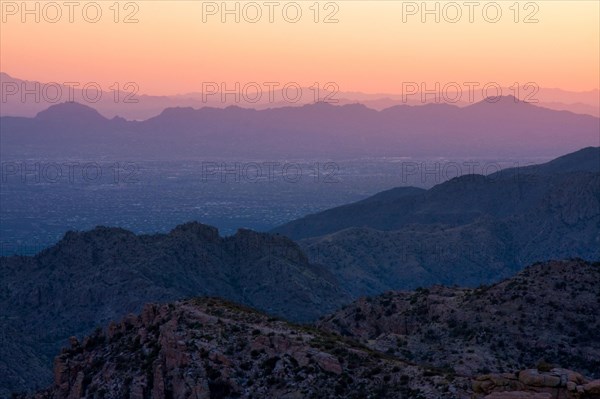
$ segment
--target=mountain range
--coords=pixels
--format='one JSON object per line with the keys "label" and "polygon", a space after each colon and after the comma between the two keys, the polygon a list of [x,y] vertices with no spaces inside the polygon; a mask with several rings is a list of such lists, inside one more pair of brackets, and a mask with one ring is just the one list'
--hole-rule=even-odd
{"label": "mountain range", "polygon": [[[287,83],[282,83],[271,92],[267,86],[258,86],[261,94],[249,89],[242,95],[241,90],[237,99],[231,94],[222,96],[219,84],[224,82],[208,82],[211,86],[206,95],[201,92],[194,92],[172,95],[152,95],[139,93],[141,88],[134,82],[113,82],[110,87],[102,87],[98,82],[77,82],[70,84],[34,81],[17,78],[0,71],[0,94],[3,100],[3,106],[0,110],[0,116],[10,116],[33,117],[39,112],[59,102],[68,101],[83,101],[91,97],[94,105],[101,114],[109,118],[117,116],[132,120],[143,120],[156,116],[165,108],[180,107],[210,107],[223,108],[234,105],[255,109],[263,109],[288,106],[301,106],[315,102],[316,91],[314,87],[300,87],[302,94],[293,102],[285,98],[282,87]],[[385,93],[370,94],[350,91],[340,91],[335,82],[323,83],[317,93],[320,97],[338,105],[345,105],[359,103],[378,111],[398,105],[419,105],[437,103],[447,103],[464,107],[484,99],[484,91],[479,89],[462,91],[439,89],[437,97],[430,94],[423,96],[418,88],[415,93],[408,95]],[[598,90],[577,92],[548,88],[542,88],[528,84],[519,87],[520,97],[543,107],[560,111],[566,111],[600,117],[600,103]],[[501,89],[502,93],[514,93],[515,87]],[[119,87],[119,97],[115,98],[115,92],[110,90]],[[235,86],[231,84],[225,86],[230,90]],[[83,88],[87,85],[89,89],[85,94]],[[31,93],[37,93],[37,97]]]}
{"label": "mountain range", "polygon": [[55,104],[32,118],[3,116],[0,120],[1,155],[6,159],[97,157],[99,153],[106,157],[144,159],[250,158],[272,159],[276,153],[279,159],[287,157],[313,159],[318,156],[332,159],[356,156],[395,156],[410,155],[416,157],[524,157],[556,156],[588,146],[599,145],[600,118],[553,110],[522,102],[511,96],[496,99],[492,102],[488,99],[462,108],[446,104],[430,104],[419,106],[400,105],[377,111],[360,104],[337,106],[325,103],[258,110],[235,107],[219,108],[167,108],[157,116],[141,121],[128,121],[119,117],[108,119],[90,107],[76,103]]}
{"label": "mountain range", "polygon": [[[507,278],[539,259],[579,257],[590,260],[599,260],[600,192],[600,148],[586,148],[542,165],[504,171],[490,176],[473,175],[458,177],[427,190],[401,186],[359,202],[307,217],[281,227],[270,233],[259,233],[242,229],[231,237],[221,237],[215,228],[193,222],[176,227],[169,234],[137,235],[119,228],[99,227],[89,232],[68,232],[60,242],[34,256],[0,257],[3,278],[0,282],[0,334],[3,338],[0,356],[3,392],[41,388],[49,382],[51,357],[69,336],[83,336],[96,328],[131,312],[139,312],[146,302],[166,302],[202,295],[222,297],[298,323],[312,321],[363,295],[378,295],[385,291],[429,287],[436,284],[474,286]],[[449,290],[449,297],[461,296],[464,291]],[[592,373],[591,369],[581,363],[582,370]],[[299,240],[295,243],[283,233]]]}
{"label": "mountain range", "polygon": [[409,292],[390,292],[378,297],[362,299],[322,319],[316,326],[296,325],[270,317],[247,307],[214,298],[199,298],[167,304],[146,304],[139,315],[130,315],[79,340],[74,336],[54,361],[54,382],[36,394],[15,396],[30,399],[107,398],[173,398],[218,399],[241,398],[331,399],[335,398],[494,399],[596,399],[600,396],[599,364],[600,348],[599,326],[595,311],[600,301],[600,265],[573,259],[533,265],[514,277],[489,287],[474,289],[436,287]]}
{"label": "mountain range", "polygon": [[587,259],[600,259],[600,147],[589,147],[544,164],[517,169],[508,169],[488,176],[468,175],[458,177],[427,190],[403,187],[390,190],[358,202],[308,216],[276,228],[272,232],[296,239],[311,260],[325,266],[353,296],[372,295],[388,290],[413,288],[435,284],[470,286],[493,282],[512,275],[526,265],[537,261],[577,256]]}

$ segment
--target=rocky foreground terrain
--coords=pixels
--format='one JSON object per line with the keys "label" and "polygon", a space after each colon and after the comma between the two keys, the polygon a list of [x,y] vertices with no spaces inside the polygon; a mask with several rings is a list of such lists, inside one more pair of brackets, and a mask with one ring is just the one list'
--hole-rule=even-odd
{"label": "rocky foreground terrain", "polygon": [[55,359],[54,386],[31,397],[38,398],[126,398],[139,399],[192,398],[196,399],[229,398],[368,398],[427,397],[429,380],[446,380],[443,372],[424,379],[425,370],[375,352],[341,337],[304,326],[295,325],[266,316],[251,309],[218,299],[205,298],[188,300],[167,305],[146,305],[139,316],[129,316],[119,323],[110,324],[106,332],[99,331],[80,342],[73,338],[70,348],[66,349]]}
{"label": "rocky foreground terrain", "polygon": [[315,327],[290,323],[221,299],[202,298],[162,305],[147,304],[139,316],[131,315],[81,340],[73,337],[69,348],[63,350],[54,362],[54,383],[50,388],[22,398],[46,399],[99,398],[165,399],[170,398],[299,398],[532,399],[600,399],[600,321],[597,310],[600,303],[600,263],[571,260],[535,264],[512,278],[492,286],[475,289],[436,287],[408,292],[392,292],[373,298],[364,298],[321,320]]}
{"label": "rocky foreground terrain", "polygon": [[197,296],[217,296],[248,305],[293,321],[313,320],[349,302],[350,298],[338,288],[336,280],[324,269],[309,263],[297,244],[286,238],[243,230],[231,237],[220,237],[217,228],[196,223],[189,223],[177,227],[168,234],[138,235],[124,229],[100,227],[88,232],[70,232],[57,244],[32,257],[13,256],[0,258],[0,396],[10,392],[45,387],[52,379],[52,358],[70,336],[82,336],[131,312],[139,312],[145,303],[154,302],[164,303]]}
{"label": "rocky foreground terrain", "polygon": [[548,368],[548,366],[541,365],[538,369],[528,369],[513,373],[491,374],[476,377],[472,382],[473,398],[496,399],[581,399],[586,398],[595,399],[600,398],[600,380],[591,380],[572,370],[557,368]]}
{"label": "rocky foreground terrain", "polygon": [[320,328],[356,339],[371,348],[405,360],[445,368],[458,374],[469,375],[510,372],[534,366],[541,361],[570,368],[599,379],[600,377],[600,264],[577,260],[535,263],[513,277],[493,285],[472,289],[437,286],[431,288],[402,292],[389,292],[380,296],[363,298],[324,318],[317,324]]}

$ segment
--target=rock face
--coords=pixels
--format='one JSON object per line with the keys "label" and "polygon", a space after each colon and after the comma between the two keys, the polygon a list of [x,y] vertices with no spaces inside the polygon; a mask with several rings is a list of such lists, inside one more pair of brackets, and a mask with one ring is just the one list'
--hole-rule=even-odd
{"label": "rock face", "polygon": [[535,399],[600,399],[600,392],[597,388],[600,384],[600,380],[591,381],[580,374],[566,369],[555,368],[545,372],[534,369],[527,369],[514,374],[508,373],[482,375],[473,380],[473,390],[476,398],[493,399],[524,399],[528,398]]}
{"label": "rock face", "polygon": [[419,366],[371,350],[353,341],[306,326],[293,325],[267,316],[249,308],[215,298],[201,298],[165,305],[147,304],[139,316],[128,315],[120,323],[111,323],[106,330],[100,329],[80,342],[76,339],[55,358],[53,386],[30,396],[17,394],[16,399],[76,399],[80,398],[151,399],[181,398],[185,399],[274,398],[310,398],[321,399],[346,398],[487,399],[599,399],[600,380],[593,381],[574,371],[557,368],[546,371],[530,369],[514,373],[488,374],[473,378],[470,387],[465,376],[430,367]]}
{"label": "rock face", "polygon": [[0,397],[12,391],[26,390],[47,385],[51,378],[52,357],[71,335],[81,336],[130,312],[138,312],[147,302],[165,302],[203,295],[224,297],[296,321],[312,320],[348,301],[348,297],[340,290],[335,279],[324,269],[310,263],[296,244],[287,238],[243,230],[230,237],[220,237],[216,228],[196,223],[189,223],[177,227],[168,234],[136,235],[123,229],[100,227],[88,232],[70,232],[56,245],[33,257],[17,257],[1,258],[2,276],[0,280],[0,354]]}
{"label": "rock face", "polygon": [[[501,373],[534,367],[543,359],[547,362],[572,369],[595,378],[600,378],[600,321],[597,310],[600,306],[600,263],[591,263],[580,260],[569,260],[535,264],[511,278],[496,284],[475,289],[453,288],[439,286],[408,292],[390,292],[374,298],[363,298],[323,319],[317,324],[322,328],[356,339],[375,350],[388,353],[403,359],[452,369],[458,374],[470,376],[493,373]],[[544,378],[556,381],[549,375]],[[530,378],[543,378],[536,375]]]}
{"label": "rock face", "polygon": [[194,299],[167,305],[147,304],[139,316],[128,316],[105,331],[99,330],[79,343],[74,343],[56,358],[54,383],[52,387],[29,397],[37,399],[64,399],[79,398],[150,399],[274,398],[398,398],[402,397],[429,398],[448,397],[426,392],[433,387],[430,381],[443,380],[445,376],[430,372],[426,378],[422,369],[397,360],[386,358],[348,340],[310,328],[276,320],[248,308],[218,299]]}

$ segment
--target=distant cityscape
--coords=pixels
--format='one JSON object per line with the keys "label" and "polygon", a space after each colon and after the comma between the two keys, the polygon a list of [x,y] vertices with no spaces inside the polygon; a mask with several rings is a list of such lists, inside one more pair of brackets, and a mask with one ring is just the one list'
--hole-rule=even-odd
{"label": "distant cityscape", "polygon": [[342,161],[294,160],[263,161],[259,160],[161,161],[126,162],[122,161],[49,160],[6,161],[2,163],[1,194],[1,254],[5,256],[17,254],[28,255],[34,254],[55,243],[69,230],[88,230],[98,225],[119,226],[137,233],[151,233],[167,232],[179,224],[194,220],[218,227],[221,235],[232,235],[239,228],[266,231],[285,222],[332,207],[360,200],[383,190],[401,186],[414,186],[428,188],[459,175],[493,173],[502,168],[541,162],[546,159],[518,160],[454,160],[446,159],[371,158]]}

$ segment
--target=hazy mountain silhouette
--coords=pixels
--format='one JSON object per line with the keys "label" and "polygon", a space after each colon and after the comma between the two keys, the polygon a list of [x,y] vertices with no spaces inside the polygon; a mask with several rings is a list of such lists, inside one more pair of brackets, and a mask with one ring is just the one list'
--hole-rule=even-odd
{"label": "hazy mountain silhouette", "polygon": [[[34,118],[0,117],[3,156],[18,157],[26,153],[28,157],[76,156],[94,156],[102,148],[102,155],[111,156],[148,157],[166,159],[218,156],[257,157],[289,157],[313,158],[317,156],[342,157],[361,155],[391,155],[472,157],[477,156],[556,156],[564,152],[598,144],[599,118],[562,111],[555,111],[516,101],[512,97],[504,97],[493,103],[485,101],[464,108],[443,104],[416,106],[403,105],[376,111],[359,104],[335,106],[326,103],[261,110],[246,109],[237,107],[219,108],[168,108],[157,116],[140,122],[126,121],[121,118],[106,119],[87,107],[76,103],[54,105]],[[128,148],[135,145],[135,154]]]}
{"label": "hazy mountain silhouette", "polygon": [[68,102],[51,106],[51,107],[38,113],[35,118],[37,120],[49,123],[65,123],[68,125],[79,123],[84,124],[99,124],[107,122],[107,119],[101,115],[94,109],[84,105],[74,102]]}
{"label": "hazy mountain silhouette", "polygon": [[[120,98],[115,102],[114,92],[103,91],[94,105],[101,114],[110,118],[118,116],[134,120],[143,120],[157,115],[167,107],[212,107],[223,108],[233,105],[237,105],[247,108],[258,109],[299,106],[314,102],[314,92],[308,87],[301,88],[303,94],[296,103],[286,101],[281,88],[270,94],[266,86],[263,90],[263,94],[257,102],[248,102],[242,97],[236,102],[235,96],[229,95],[223,99],[220,93],[205,96],[200,92],[193,92],[175,95],[153,95],[134,93],[132,86],[125,87],[126,82],[121,82]],[[56,103],[69,100],[78,101],[85,101],[86,97],[81,88],[52,83],[52,87],[46,94],[42,94],[45,83],[15,78],[0,71],[0,93],[6,98],[0,111],[0,116],[14,116],[33,117],[39,112]],[[339,105],[361,103],[374,110],[381,110],[398,105],[415,105],[445,103],[445,98],[451,99],[453,105],[462,107],[484,100],[484,94],[482,90],[451,92],[436,97],[429,94],[424,99],[420,92],[404,97],[398,94],[386,93],[377,93],[371,94],[351,91],[347,92],[341,91],[334,93],[322,87],[319,93],[322,99],[327,95]],[[520,94],[529,101],[537,101],[536,105],[555,110],[563,110],[600,117],[600,103],[598,90],[574,92],[559,89],[539,88],[534,96],[530,97],[532,87],[520,87]],[[39,87],[37,100],[31,93],[23,98],[20,93],[24,90],[32,90]],[[502,88],[502,93],[514,93],[514,88]],[[60,95],[54,94],[58,87],[61,91]],[[248,97],[254,97],[254,93],[248,93]]]}

